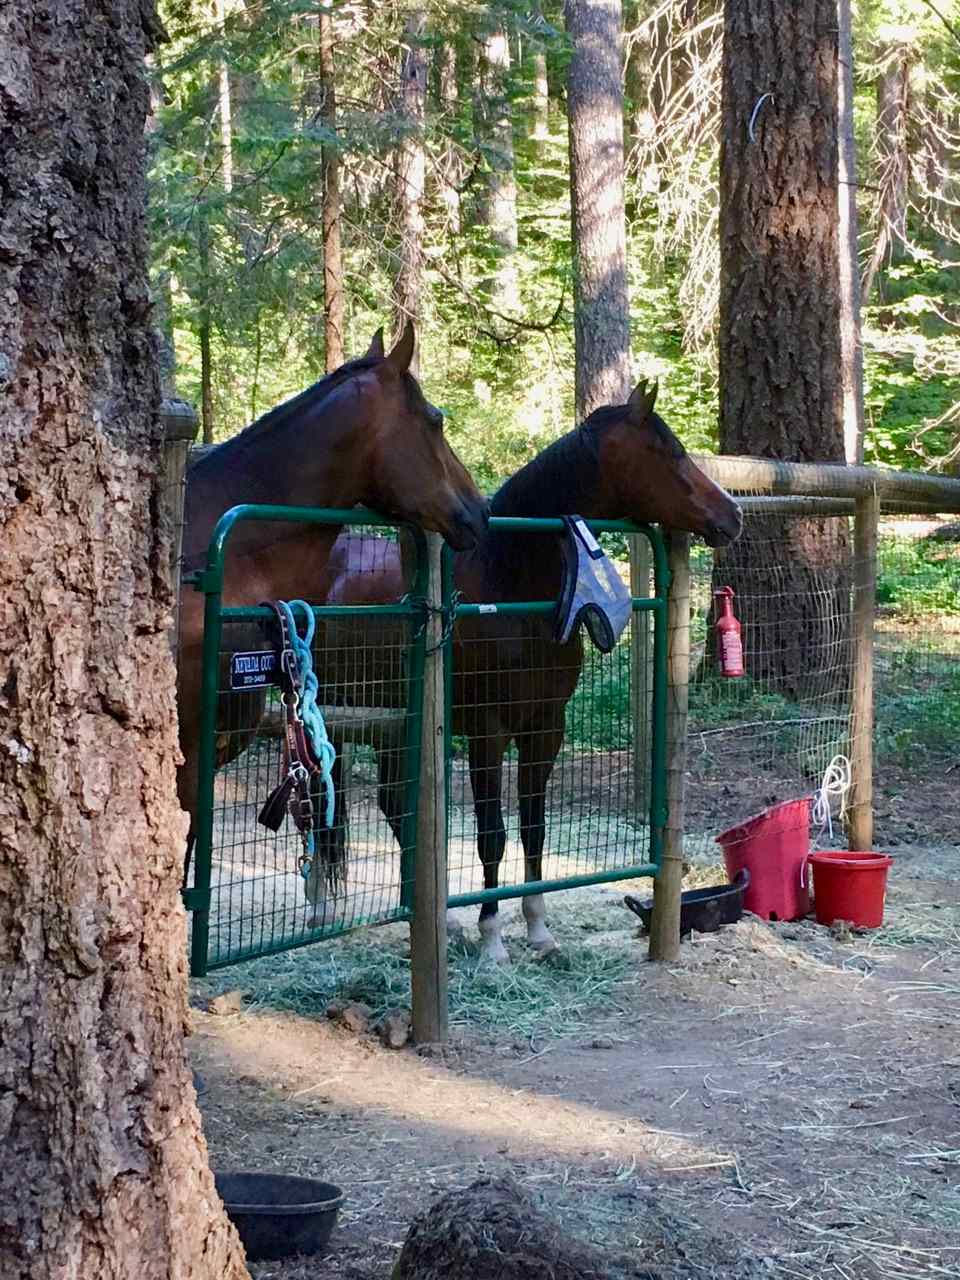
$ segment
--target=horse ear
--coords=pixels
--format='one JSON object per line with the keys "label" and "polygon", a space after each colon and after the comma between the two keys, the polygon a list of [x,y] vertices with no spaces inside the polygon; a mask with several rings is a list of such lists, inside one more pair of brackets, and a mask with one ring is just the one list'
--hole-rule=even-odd
{"label": "horse ear", "polygon": [[408,320],[401,336],[396,345],[385,358],[388,365],[398,374],[402,374],[406,372],[410,365],[414,354],[415,334],[413,323]]}
{"label": "horse ear", "polygon": [[643,378],[628,398],[629,420],[636,425],[643,425],[653,411],[657,396],[658,385],[655,381],[651,388]]}
{"label": "horse ear", "polygon": [[383,330],[381,326],[375,333],[372,338],[368,349],[364,358],[370,359],[375,358],[383,358],[385,354],[383,338]]}

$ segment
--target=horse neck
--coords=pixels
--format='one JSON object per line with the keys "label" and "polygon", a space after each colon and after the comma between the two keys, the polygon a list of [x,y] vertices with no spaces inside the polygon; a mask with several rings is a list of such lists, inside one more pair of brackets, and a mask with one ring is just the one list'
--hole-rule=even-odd
{"label": "horse neck", "polygon": [[[355,425],[338,415],[336,422],[319,420],[315,411],[306,410],[286,423],[259,432],[254,428],[234,438],[200,461],[188,474],[185,507],[184,560],[202,556],[221,513],[238,504],[327,507],[351,507],[363,498],[361,459],[345,463],[351,453],[341,445]],[[230,546],[237,554],[256,555],[283,536],[276,524],[248,523],[242,524],[231,538]]]}
{"label": "horse neck", "polygon": [[[580,432],[576,430],[544,450],[501,486],[491,502],[491,515],[533,518],[576,514],[597,518],[607,514],[597,508],[599,471],[596,453]],[[507,591],[515,599],[544,599],[559,589],[562,562],[558,535],[500,531],[490,528],[478,552],[484,563],[485,586],[491,590]]]}

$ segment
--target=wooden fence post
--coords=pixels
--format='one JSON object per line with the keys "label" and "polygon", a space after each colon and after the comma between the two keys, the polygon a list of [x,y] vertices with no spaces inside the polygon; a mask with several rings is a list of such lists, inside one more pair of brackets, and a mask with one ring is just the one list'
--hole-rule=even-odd
{"label": "wooden fence post", "polygon": [[438,534],[427,534],[429,565],[428,603],[431,607],[426,632],[427,653],[424,676],[421,760],[414,884],[414,913],[411,925],[411,972],[413,1032],[415,1043],[441,1043],[448,1039],[448,991],[446,926],[447,880],[447,851],[445,761],[443,620],[439,613],[442,599],[441,572],[442,540]]}
{"label": "wooden fence post", "polygon": [[668,559],[671,578],[667,615],[668,675],[667,736],[667,797],[668,809],[661,868],[654,885],[654,905],[651,922],[649,959],[659,961],[676,961],[680,948],[680,918],[683,866],[684,797],[689,692],[690,644],[690,595],[689,534],[670,529]]}
{"label": "wooden fence post", "polygon": [[197,434],[198,426],[197,414],[189,404],[179,399],[165,399],[161,405],[161,419],[164,429],[162,465],[162,506],[170,523],[170,568],[174,597],[173,617],[170,638],[171,649],[176,653],[181,592],[180,571],[183,535],[185,475],[190,447]]}
{"label": "wooden fence post", "polygon": [[880,506],[879,495],[875,492],[856,500],[854,527],[854,547],[851,663],[852,669],[850,752],[852,802],[848,814],[848,847],[852,850],[871,850],[873,842],[874,659],[874,634],[877,566],[877,535]]}
{"label": "wooden fence post", "polygon": [[[651,613],[634,611],[631,615],[631,664],[630,668],[633,763],[633,810],[639,816],[648,817],[650,781],[652,672]],[[650,596],[651,561],[650,545],[646,537],[638,534],[628,536],[630,559],[630,594],[638,599]]]}

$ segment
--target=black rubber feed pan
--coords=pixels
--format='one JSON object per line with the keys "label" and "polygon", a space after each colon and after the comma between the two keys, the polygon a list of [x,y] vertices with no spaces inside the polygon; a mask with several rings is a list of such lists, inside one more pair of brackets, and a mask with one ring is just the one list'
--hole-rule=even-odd
{"label": "black rubber feed pan", "polygon": [[[723,925],[737,922],[741,917],[743,910],[743,898],[750,882],[749,870],[743,868],[732,883],[686,891],[681,894],[681,908],[680,931],[682,937],[694,930],[701,932],[715,932]],[[625,895],[624,904],[641,919],[644,928],[649,932],[654,899],[641,900],[631,895]]]}
{"label": "black rubber feed pan", "polygon": [[236,1227],[250,1261],[275,1260],[299,1254],[314,1255],[322,1251],[330,1239],[343,1198],[342,1190],[333,1184],[295,1176],[246,1172],[215,1173],[215,1183],[229,1217]]}

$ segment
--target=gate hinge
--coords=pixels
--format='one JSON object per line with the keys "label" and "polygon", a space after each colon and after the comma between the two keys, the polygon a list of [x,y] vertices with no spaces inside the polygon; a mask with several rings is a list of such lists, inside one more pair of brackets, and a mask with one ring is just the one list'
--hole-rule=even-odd
{"label": "gate hinge", "polygon": [[220,572],[205,569],[189,572],[183,575],[181,581],[184,586],[188,586],[204,594],[213,594],[219,592],[222,588],[222,580]]}
{"label": "gate hinge", "polygon": [[181,895],[184,906],[187,911],[209,910],[211,902],[211,893],[209,889],[188,888],[181,890]]}

